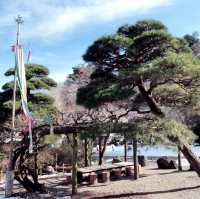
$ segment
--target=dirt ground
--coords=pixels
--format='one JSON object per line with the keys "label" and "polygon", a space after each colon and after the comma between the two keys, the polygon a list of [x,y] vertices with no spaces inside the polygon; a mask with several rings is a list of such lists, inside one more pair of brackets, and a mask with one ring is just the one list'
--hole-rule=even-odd
{"label": "dirt ground", "polygon": [[[200,199],[200,179],[195,172],[191,171],[178,172],[177,170],[159,170],[153,166],[149,166],[144,168],[139,179],[138,180],[134,180],[131,178],[124,177],[120,180],[112,181],[106,184],[100,183],[91,186],[87,185],[82,185],[78,187],[79,194],[71,198],[75,199],[102,199],[106,198],[113,199],[117,198],[126,199],[134,198],[135,199]],[[49,192],[46,194],[28,194],[29,198],[49,198],[53,199],[59,197],[70,195],[71,191],[71,186],[65,184],[64,182],[65,178],[60,176],[56,178],[44,179],[40,181],[45,184]],[[23,192],[24,191],[19,185],[15,185],[15,193]],[[3,188],[0,188],[0,198],[3,198]]]}

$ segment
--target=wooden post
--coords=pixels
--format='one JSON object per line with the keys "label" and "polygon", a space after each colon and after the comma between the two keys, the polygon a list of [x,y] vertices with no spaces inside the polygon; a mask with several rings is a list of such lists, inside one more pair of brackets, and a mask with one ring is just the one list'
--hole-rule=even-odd
{"label": "wooden post", "polygon": [[182,171],[182,167],[181,154],[180,147],[178,145],[177,149],[178,147],[178,171]]}
{"label": "wooden post", "polygon": [[98,165],[102,165],[102,160],[103,162],[102,157],[103,159],[102,154],[102,137],[100,134],[99,139],[99,161]]}
{"label": "wooden post", "polygon": [[138,165],[137,149],[137,140],[136,133],[134,133],[133,144],[133,155],[134,169],[134,179],[138,179],[139,178]]}
{"label": "wooden post", "polygon": [[90,143],[90,147],[88,147],[89,149],[89,157],[88,158],[89,162],[89,166],[93,165],[92,164],[92,159],[93,145],[93,141],[90,140],[89,145]]}
{"label": "wooden post", "polygon": [[127,141],[125,137],[124,138],[124,160],[126,163],[127,159]]}
{"label": "wooden post", "polygon": [[88,161],[89,163],[88,158],[88,141],[86,137],[84,140],[84,155],[85,163],[85,167],[88,167]]}
{"label": "wooden post", "polygon": [[40,165],[40,169],[38,170],[40,170],[39,174],[42,175],[43,174],[42,169],[42,165]]}
{"label": "wooden post", "polygon": [[77,133],[73,133],[73,149],[72,164],[72,195],[78,194],[77,193],[77,167],[78,151],[78,137]]}

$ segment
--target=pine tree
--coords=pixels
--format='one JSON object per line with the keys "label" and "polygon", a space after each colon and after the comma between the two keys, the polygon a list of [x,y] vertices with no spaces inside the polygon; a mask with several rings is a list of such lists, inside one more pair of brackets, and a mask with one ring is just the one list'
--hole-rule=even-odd
{"label": "pine tree", "polygon": [[[27,64],[25,67],[26,73],[28,106],[31,113],[38,126],[41,121],[44,121],[45,117],[51,117],[55,114],[56,110],[53,104],[55,100],[45,92],[51,88],[56,86],[56,82],[48,77],[50,71],[44,66],[36,64]],[[24,162],[28,163],[27,159],[31,158],[31,155],[24,157],[28,152],[28,134],[21,134],[23,138],[22,137],[20,148],[19,144],[15,151],[11,153],[8,169],[9,171],[13,171],[18,158],[20,157],[20,162],[18,166],[20,172],[14,177],[28,190],[41,190],[41,186],[38,182],[37,169],[37,146],[38,142],[37,135],[33,132],[34,148],[34,154],[33,152],[35,162],[34,166],[34,170],[31,174],[32,180],[27,180],[27,177],[20,174],[24,173],[28,174],[29,167],[23,166]],[[9,126],[11,122],[11,118],[13,105],[13,95],[14,81],[10,81],[2,86],[2,90],[3,90],[0,94],[0,106],[1,116],[0,114],[1,125],[5,126]],[[16,91],[16,95],[15,128],[22,132],[24,127],[27,128],[27,119],[20,113],[23,113],[21,106],[21,101],[20,92],[17,84]],[[6,71],[5,76],[12,77],[14,74],[14,69],[12,68]],[[0,137],[5,137],[5,132],[1,131]],[[16,132],[13,136],[19,136]],[[13,151],[12,146],[11,147],[11,151]]]}
{"label": "pine tree", "polygon": [[200,41],[198,32],[194,32],[192,35],[186,34],[184,37],[184,39],[188,42],[189,46],[192,50],[194,55],[200,58]]}
{"label": "pine tree", "polygon": [[[50,90],[51,88],[56,86],[56,82],[52,79],[48,77],[49,73],[49,71],[45,66],[36,64],[27,64],[25,67],[26,71],[27,87],[27,91],[28,105],[31,112],[36,119],[42,119],[47,115],[52,115],[54,114],[56,109],[53,105],[54,101],[53,97],[50,96],[46,90]],[[1,114],[0,116],[1,122],[5,122],[9,120],[11,115],[13,101],[12,100],[13,93],[14,81],[9,81],[2,86],[2,90],[3,90],[0,94],[0,108]],[[16,113],[20,113],[21,109],[20,95],[18,86],[17,85],[16,98]],[[5,76],[12,77],[14,74],[14,69],[12,68],[5,72]]]}
{"label": "pine tree", "polygon": [[[192,54],[191,49],[188,44],[184,39],[175,37],[168,32],[167,27],[159,21],[151,20],[140,21],[133,25],[127,25],[120,27],[116,34],[105,36],[94,42],[88,49],[86,53],[83,57],[86,62],[90,62],[96,66],[96,70],[91,76],[91,82],[85,87],[79,89],[77,102],[91,108],[102,105],[105,102],[110,102],[118,100],[129,99],[132,101],[132,110],[143,112],[142,110],[148,111],[161,118],[167,117],[163,107],[177,108],[180,109],[184,107],[189,107],[194,110],[199,110],[199,101],[200,97],[199,93],[200,65],[200,60]],[[177,142],[180,146],[182,152],[200,176],[200,163],[197,158],[179,136],[176,136]]]}

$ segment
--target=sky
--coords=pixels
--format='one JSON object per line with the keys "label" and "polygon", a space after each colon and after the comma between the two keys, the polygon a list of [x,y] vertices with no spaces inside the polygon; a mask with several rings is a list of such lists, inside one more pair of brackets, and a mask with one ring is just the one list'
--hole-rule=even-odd
{"label": "sky", "polygon": [[36,0],[32,1],[22,0],[0,0],[0,87],[10,79],[4,76],[5,71],[14,65],[14,57],[10,46],[14,44],[16,39],[16,24],[14,20],[18,15],[22,16],[24,20],[21,29],[20,41],[24,48],[26,61],[28,49],[31,49],[32,55],[31,62],[44,65],[50,69],[50,76],[58,82],[64,81],[68,74],[72,73],[72,68],[83,63],[82,56],[88,47],[90,45],[101,36],[114,33],[122,24],[133,24],[137,21],[143,19],[155,19],[160,20],[168,27],[170,32],[176,36],[181,37],[187,33],[191,34],[195,31],[200,32],[200,11],[199,13],[200,4],[200,0],[110,0]]}

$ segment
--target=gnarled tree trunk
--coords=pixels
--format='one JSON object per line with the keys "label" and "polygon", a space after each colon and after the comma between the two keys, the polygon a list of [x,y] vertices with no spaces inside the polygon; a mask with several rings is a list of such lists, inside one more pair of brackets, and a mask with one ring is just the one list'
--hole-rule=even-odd
{"label": "gnarled tree trunk", "polygon": [[188,145],[184,143],[180,140],[180,144],[179,146],[181,151],[190,164],[191,168],[195,170],[198,175],[200,176],[200,163],[199,159],[192,151]]}
{"label": "gnarled tree trunk", "polygon": [[[200,161],[198,157],[194,154],[190,148],[187,143],[183,142],[180,138],[177,138],[180,145],[180,149],[183,154],[190,164],[192,168],[196,171],[196,172],[200,177]],[[165,117],[165,115],[155,101],[151,95],[151,93],[147,92],[143,83],[142,80],[139,80],[138,83],[138,88],[141,94],[151,110],[152,113],[160,117]]]}
{"label": "gnarled tree trunk", "polygon": [[38,191],[41,192],[45,192],[45,190],[43,186],[38,182],[38,178],[34,168],[33,169],[29,168],[29,165],[27,165],[27,160],[33,156],[29,154],[29,140],[28,135],[24,135],[24,138],[21,143],[21,146],[16,149],[15,150],[13,156],[12,164],[12,168],[15,168],[16,162],[19,162],[18,169],[15,173],[15,178],[26,190],[30,192],[34,192]]}
{"label": "gnarled tree trunk", "polygon": [[182,166],[181,153],[180,147],[178,145],[177,149],[178,147],[178,171],[182,171]]}
{"label": "gnarled tree trunk", "polygon": [[[99,136],[99,165],[102,165],[103,161],[103,157],[105,152],[108,139],[110,135],[110,133],[107,133],[105,137]],[[103,147],[102,144],[102,140],[103,142]]]}

